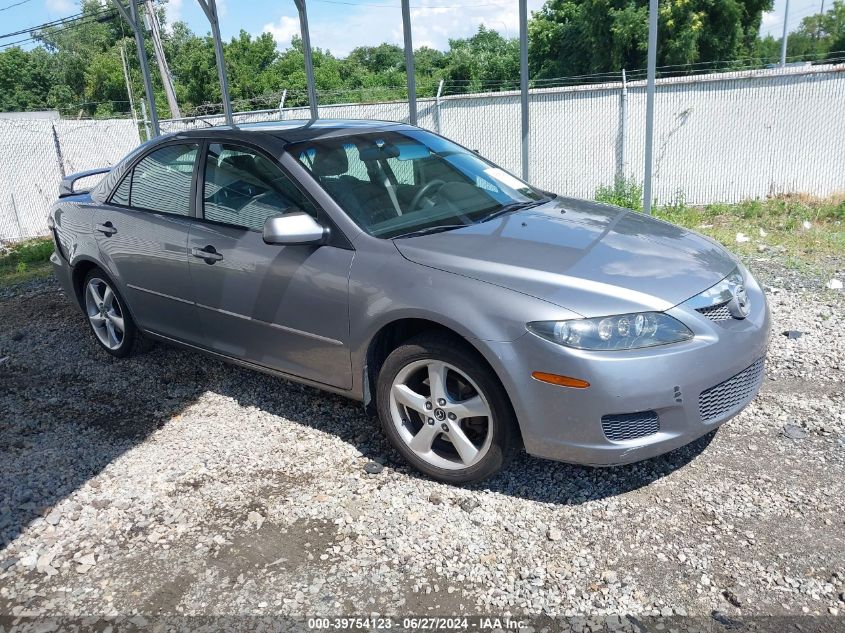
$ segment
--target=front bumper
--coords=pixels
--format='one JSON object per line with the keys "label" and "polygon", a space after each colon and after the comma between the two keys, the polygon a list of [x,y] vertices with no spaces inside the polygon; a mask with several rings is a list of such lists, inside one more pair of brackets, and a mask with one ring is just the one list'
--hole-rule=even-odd
{"label": "front bumper", "polygon": [[[739,413],[755,396],[762,381],[762,363],[769,338],[770,316],[764,294],[755,281],[749,278],[747,288],[752,308],[748,318],[714,322],[687,306],[678,306],[666,312],[685,323],[694,332],[694,338],[686,342],[645,349],[619,352],[592,352],[565,348],[529,333],[513,342],[493,345],[500,375],[513,403],[527,452],[540,457],[588,465],[619,465],[657,456],[686,444],[708,433]],[[654,411],[659,418],[659,428],[647,435],[618,441],[607,439],[601,417]],[[531,374],[536,371],[559,374],[589,381],[590,388],[578,389],[557,386],[531,379]],[[713,405],[714,396],[722,397],[726,391],[733,394],[729,406]],[[738,375],[737,379],[716,390],[711,389]],[[740,383],[744,386],[739,392],[731,387]]]}

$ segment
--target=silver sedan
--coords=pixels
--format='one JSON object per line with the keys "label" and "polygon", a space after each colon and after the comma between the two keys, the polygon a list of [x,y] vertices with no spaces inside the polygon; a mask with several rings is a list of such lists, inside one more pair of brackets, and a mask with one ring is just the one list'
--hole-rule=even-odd
{"label": "silver sedan", "polygon": [[84,173],[66,178],[48,220],[55,239],[54,268],[59,280],[84,311],[98,345],[116,357],[128,356],[142,338],[164,341],[360,400],[379,415],[383,432],[411,466],[435,478],[455,484],[483,479],[497,472],[520,447],[539,457],[593,465],[621,464],[659,455],[712,431],[746,407],[761,386],[770,317],[763,291],[743,265],[715,242],[690,231],[628,210],[542,192],[472,152],[428,131],[395,123],[323,120],[198,130],[162,137],[142,146],[109,171],[91,192],[74,189]]}

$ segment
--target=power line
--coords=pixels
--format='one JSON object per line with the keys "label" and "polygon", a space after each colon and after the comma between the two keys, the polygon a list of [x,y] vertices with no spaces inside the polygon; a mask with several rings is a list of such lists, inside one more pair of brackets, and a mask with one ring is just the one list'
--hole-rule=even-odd
{"label": "power line", "polygon": [[0,8],[0,12],[2,12],[18,6],[20,6],[27,3],[33,1],[31,0],[21,0],[21,1],[8,5],[4,7]]}
{"label": "power line", "polygon": [[[60,33],[62,33],[91,24],[98,23],[102,23],[106,21],[102,16],[91,19],[79,20],[61,27]],[[43,40],[43,36],[40,35],[30,36],[30,37],[6,43],[0,44],[0,50],[21,44]]]}
{"label": "power line", "polygon": [[[18,33],[22,34],[27,32],[32,33],[53,26],[60,26],[59,34],[78,28],[95,23],[104,23],[110,21],[118,14],[109,8],[99,12],[85,15],[79,14],[65,18],[63,23],[54,25],[51,23],[34,27],[31,30]],[[0,50],[21,44],[43,40],[43,35],[32,35],[29,37],[14,41],[0,44]],[[0,36],[0,39],[12,36],[9,34]]]}
{"label": "power line", "polygon": [[[0,34],[0,40],[19,35],[22,35],[54,27],[67,27],[84,20],[95,20],[108,15],[111,18],[118,14],[113,7],[102,7],[100,10],[90,13],[81,12],[33,26],[3,34]],[[142,5],[142,0],[134,0],[137,6]]]}
{"label": "power line", "polygon": [[60,26],[63,24],[70,23],[88,16],[83,13],[76,14],[48,22],[35,26],[3,34],[0,34],[0,39],[26,34],[34,31],[41,30],[54,26]]}

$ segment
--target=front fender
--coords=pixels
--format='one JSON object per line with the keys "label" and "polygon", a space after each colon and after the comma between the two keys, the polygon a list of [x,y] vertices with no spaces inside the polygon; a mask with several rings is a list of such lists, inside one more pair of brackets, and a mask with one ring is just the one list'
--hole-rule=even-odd
{"label": "front fender", "polygon": [[[526,322],[578,318],[575,313],[554,304],[493,284],[411,262],[400,255],[391,242],[379,240],[380,244],[357,253],[350,274],[350,342],[355,377],[362,377],[370,344],[382,328],[401,319],[424,319],[448,328],[467,340],[496,368],[501,362],[495,362],[495,347],[487,343],[515,341],[526,333]],[[363,393],[363,384],[357,384],[358,389]]]}

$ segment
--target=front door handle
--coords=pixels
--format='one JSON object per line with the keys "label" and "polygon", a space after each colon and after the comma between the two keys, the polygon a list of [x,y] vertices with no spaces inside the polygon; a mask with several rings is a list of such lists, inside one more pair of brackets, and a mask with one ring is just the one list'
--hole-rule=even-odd
{"label": "front door handle", "polygon": [[192,256],[206,261],[206,263],[212,264],[215,262],[223,259],[223,255],[217,252],[213,246],[209,245],[202,249],[198,248],[192,248],[191,251]]}
{"label": "front door handle", "polygon": [[107,236],[111,236],[117,232],[117,229],[113,226],[111,222],[104,222],[106,223],[96,225],[95,229],[100,232]]}

